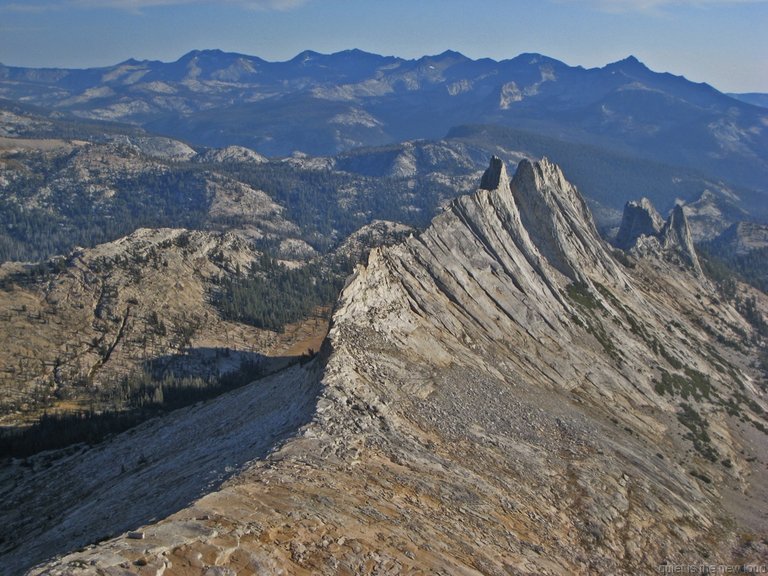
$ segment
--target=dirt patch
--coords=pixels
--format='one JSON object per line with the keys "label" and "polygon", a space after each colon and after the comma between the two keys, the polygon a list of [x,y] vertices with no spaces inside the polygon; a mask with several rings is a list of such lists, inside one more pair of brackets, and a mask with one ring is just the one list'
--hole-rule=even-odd
{"label": "dirt patch", "polygon": [[330,323],[330,309],[326,307],[317,307],[309,318],[286,326],[275,345],[267,353],[271,356],[298,356],[315,352],[319,350],[328,332]]}

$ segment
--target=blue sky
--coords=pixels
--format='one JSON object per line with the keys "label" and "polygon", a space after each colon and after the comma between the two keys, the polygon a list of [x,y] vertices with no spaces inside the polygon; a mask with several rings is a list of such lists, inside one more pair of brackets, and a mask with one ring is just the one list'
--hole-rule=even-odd
{"label": "blue sky", "polygon": [[601,66],[633,54],[654,70],[671,72],[699,82],[707,82],[724,91],[768,93],[768,0],[252,0],[0,0],[0,61],[6,65],[72,67],[106,66],[130,58],[172,61],[192,49],[214,48],[255,55],[270,60],[287,60],[306,48],[326,53],[352,48],[409,58],[455,49],[470,57],[510,58],[522,52],[539,52],[573,65]]}

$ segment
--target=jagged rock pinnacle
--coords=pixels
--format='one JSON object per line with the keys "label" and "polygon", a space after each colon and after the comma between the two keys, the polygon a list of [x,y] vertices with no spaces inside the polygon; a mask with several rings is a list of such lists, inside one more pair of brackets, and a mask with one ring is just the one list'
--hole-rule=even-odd
{"label": "jagged rock pinnacle", "polygon": [[484,173],[481,180],[480,188],[491,191],[499,189],[503,183],[509,183],[509,179],[504,162],[498,156],[492,156],[490,160],[489,166]]}
{"label": "jagged rock pinnacle", "polygon": [[577,189],[567,181],[560,168],[545,157],[538,161],[521,160],[511,183],[511,189],[516,203],[519,208],[521,224],[540,254],[556,269],[572,281],[583,279],[584,271],[600,269],[606,277],[617,278],[619,274],[612,260],[608,257],[589,210]]}
{"label": "jagged rock pinnacle", "polygon": [[682,206],[676,205],[665,222],[647,198],[643,198],[640,202],[628,202],[625,206],[622,222],[615,240],[616,246],[624,250],[631,251],[637,255],[652,255],[680,263],[692,269],[695,275],[702,275],[702,270],[694,246],[689,226]]}
{"label": "jagged rock pinnacle", "polygon": [[664,225],[664,220],[647,198],[642,198],[640,202],[630,201],[625,206],[622,221],[618,232],[615,241],[616,246],[625,250],[631,248],[640,236],[657,236],[661,231]]}
{"label": "jagged rock pinnacle", "polygon": [[683,261],[686,264],[693,269],[696,274],[701,275],[702,271],[694,246],[689,226],[682,205],[675,205],[670,215],[661,232],[661,239],[662,245],[665,251],[674,251]]}

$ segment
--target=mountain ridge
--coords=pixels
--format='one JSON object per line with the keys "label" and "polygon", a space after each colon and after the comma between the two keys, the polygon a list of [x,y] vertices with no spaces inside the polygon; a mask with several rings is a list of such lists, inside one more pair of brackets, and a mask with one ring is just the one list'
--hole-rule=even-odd
{"label": "mountain ridge", "polygon": [[[580,195],[549,161],[523,162],[512,178],[495,158],[476,192],[452,201],[429,227],[392,246],[374,249],[347,283],[334,312],[331,330],[317,358],[283,377],[306,384],[311,414],[265,458],[251,462],[222,486],[163,520],[133,526],[144,540],[120,536],[45,563],[30,574],[90,574],[119,569],[129,574],[150,570],[204,574],[208,570],[312,572],[326,574],[417,570],[466,574],[539,573],[653,574],[663,565],[766,561],[765,447],[765,393],[757,384],[750,324],[695,271],[656,253],[628,257],[624,265],[596,232]],[[48,541],[87,527],[88,509],[55,509],[56,494],[46,494],[50,515],[69,518],[63,533],[32,527]],[[144,482],[150,482],[160,455],[154,429],[146,428],[136,438],[116,437],[116,448],[145,444],[153,457]],[[208,422],[223,414],[229,401],[215,401],[206,409]],[[718,338],[736,339],[747,333],[737,349],[720,346]],[[239,394],[256,394],[258,382]],[[280,386],[280,375],[266,383]]]}
{"label": "mountain ridge", "polygon": [[[205,49],[191,49],[173,60],[139,59],[131,57],[116,64],[81,68],[48,66],[39,67],[17,66],[0,62],[0,66],[19,70],[27,69],[44,70],[65,70],[70,71],[99,70],[125,64],[137,64],[152,63],[171,64],[201,56],[224,56],[228,58],[247,58],[270,63],[283,63],[302,60],[307,56],[340,57],[355,55],[387,59],[392,59],[405,62],[412,62],[425,59],[437,59],[443,57],[456,57],[467,60],[478,61],[506,62],[518,58],[530,59],[535,58],[543,58],[553,62],[561,62],[554,58],[535,52],[523,52],[511,58],[497,60],[490,57],[471,58],[456,50],[448,49],[436,54],[427,54],[412,58],[407,58],[391,55],[384,55],[356,48],[345,49],[334,52],[327,53],[306,49],[285,60],[266,60],[256,55],[213,48]],[[640,62],[635,56],[631,55],[613,62],[609,62],[605,66],[629,62]]]}
{"label": "mountain ridge", "polygon": [[199,145],[218,147],[241,144],[268,156],[288,155],[296,150],[324,156],[359,147],[419,138],[440,138],[457,125],[486,123],[511,126],[580,143],[593,144],[700,170],[707,174],[765,191],[768,145],[762,128],[766,110],[736,100],[705,84],[696,84],[680,76],[655,72],[630,57],[597,69],[573,66],[539,54],[523,54],[506,60],[472,59],[452,51],[411,60],[350,50],[331,54],[304,52],[285,62],[269,62],[252,56],[210,50],[189,52],[174,62],[132,61],[100,69],[67,70],[0,67],[0,97],[32,103],[80,118],[127,122]]}

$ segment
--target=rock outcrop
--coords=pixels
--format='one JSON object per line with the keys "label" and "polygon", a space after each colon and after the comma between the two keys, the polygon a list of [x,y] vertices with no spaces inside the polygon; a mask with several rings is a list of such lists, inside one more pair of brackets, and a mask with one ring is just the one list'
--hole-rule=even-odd
{"label": "rock outcrop", "polygon": [[347,238],[335,251],[336,257],[346,258],[354,262],[363,262],[371,248],[386,245],[390,245],[402,240],[416,231],[414,228],[400,223],[382,220],[375,220],[369,224],[362,227]]}
{"label": "rock outcrop", "polygon": [[624,212],[620,227],[615,239],[616,246],[624,250],[630,249],[641,236],[657,236],[661,231],[664,225],[664,220],[647,198],[643,198],[640,202],[630,201],[625,205]]}
{"label": "rock outcrop", "polygon": [[693,270],[699,275],[703,274],[697,257],[688,223],[682,206],[676,205],[673,209],[661,232],[660,237],[662,246],[666,254],[674,254],[678,256],[682,262]]}
{"label": "rock outcrop", "polygon": [[703,274],[694,245],[690,228],[682,205],[675,206],[665,222],[647,198],[643,198],[640,202],[628,202],[625,207],[623,218],[614,243],[620,248],[638,254],[647,255],[651,254],[678,263],[691,269],[699,276]]}
{"label": "rock outcrop", "polygon": [[[312,421],[221,487],[165,519],[135,523],[145,540],[120,536],[34,569],[31,574],[206,574],[249,573],[654,574],[660,565],[736,564],[766,561],[765,409],[768,403],[755,383],[749,339],[730,349],[718,344],[750,333],[750,325],[689,267],[637,253],[624,266],[599,237],[579,193],[550,161],[522,162],[511,180],[501,162],[493,159],[477,193],[457,199],[423,231],[394,246],[374,249],[343,290],[323,352],[304,368],[319,381],[319,387],[294,387],[298,394],[312,394]],[[75,506],[65,522],[33,534],[8,557],[16,567],[38,537],[63,542],[67,534],[105,535],[88,529],[87,516]],[[670,246],[687,248],[685,221],[675,212],[659,235]],[[159,430],[145,427],[134,436],[114,438],[115,450],[128,441],[155,445],[163,440]],[[229,400],[214,400],[205,417],[226,416]],[[257,382],[239,393],[241,403],[261,389]]]}
{"label": "rock outcrop", "polygon": [[750,214],[739,206],[739,196],[723,183],[717,184],[708,181],[706,184],[713,189],[706,188],[697,201],[685,203],[684,208],[694,241],[698,243],[711,240],[720,234],[733,223],[750,219]]}
{"label": "rock outcrop", "polygon": [[115,140],[134,148],[141,153],[149,157],[166,160],[179,161],[188,161],[194,158],[197,154],[194,149],[182,142],[174,139],[156,136],[134,137],[130,137],[118,136]]}
{"label": "rock outcrop", "polygon": [[211,149],[200,155],[195,159],[202,162],[227,164],[228,163],[238,163],[247,162],[259,164],[268,162],[268,159],[257,152],[247,147],[233,145],[218,149]]}

